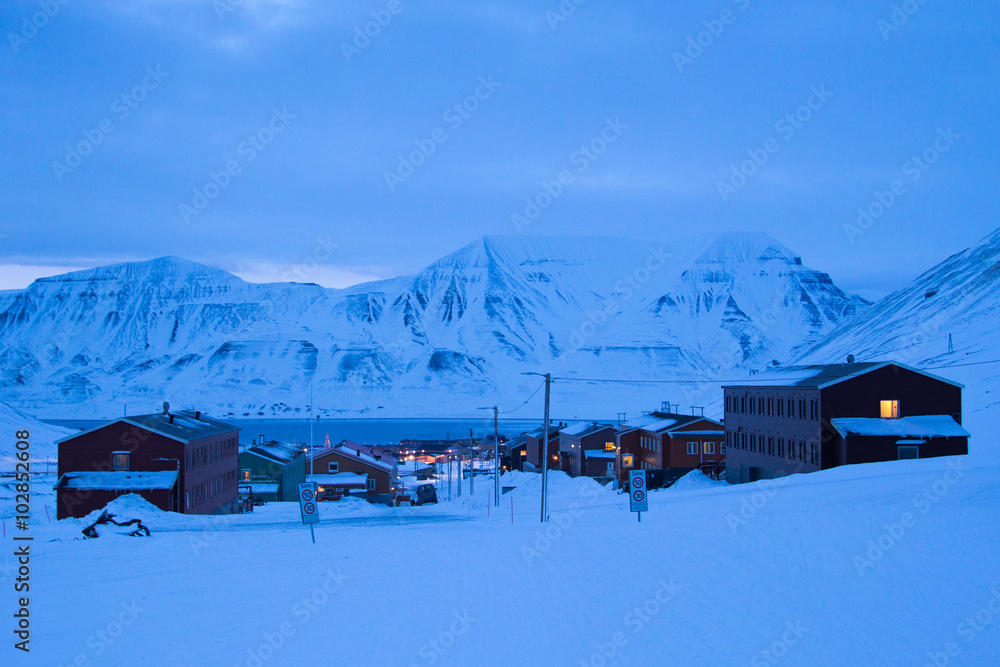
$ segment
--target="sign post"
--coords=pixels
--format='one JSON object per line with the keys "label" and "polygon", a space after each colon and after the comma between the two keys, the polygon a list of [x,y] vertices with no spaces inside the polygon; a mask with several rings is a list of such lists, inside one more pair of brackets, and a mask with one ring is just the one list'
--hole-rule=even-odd
{"label": "sign post", "polygon": [[309,525],[313,542],[315,545],[315,535],[313,525],[319,522],[316,494],[316,484],[307,482],[298,484],[298,494],[303,525]]}
{"label": "sign post", "polygon": [[645,470],[633,470],[629,472],[630,480],[630,511],[638,513],[638,521],[641,522],[641,512],[648,511],[647,488]]}

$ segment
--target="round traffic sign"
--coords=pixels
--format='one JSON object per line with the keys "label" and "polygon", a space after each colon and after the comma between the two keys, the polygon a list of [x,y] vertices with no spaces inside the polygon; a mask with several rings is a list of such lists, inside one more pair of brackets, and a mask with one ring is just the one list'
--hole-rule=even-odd
{"label": "round traffic sign", "polygon": [[642,502],[644,499],[644,492],[640,490],[635,490],[632,495],[632,498],[637,502]]}
{"label": "round traffic sign", "polygon": [[306,502],[303,506],[303,511],[306,515],[315,513],[316,509],[315,505],[311,502]]}
{"label": "round traffic sign", "polygon": [[308,489],[303,489],[302,494],[302,499],[306,501],[311,501],[313,498],[313,494],[312,490],[307,488]]}
{"label": "round traffic sign", "polygon": [[645,482],[644,478],[640,476],[636,476],[632,481],[633,488],[639,489],[643,488]]}

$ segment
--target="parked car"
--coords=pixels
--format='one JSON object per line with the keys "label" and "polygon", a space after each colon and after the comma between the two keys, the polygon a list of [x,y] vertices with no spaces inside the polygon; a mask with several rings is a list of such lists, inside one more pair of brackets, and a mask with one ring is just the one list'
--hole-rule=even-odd
{"label": "parked car", "polygon": [[417,487],[416,500],[416,505],[421,505],[433,503],[437,503],[436,486],[432,483],[425,484],[422,484]]}

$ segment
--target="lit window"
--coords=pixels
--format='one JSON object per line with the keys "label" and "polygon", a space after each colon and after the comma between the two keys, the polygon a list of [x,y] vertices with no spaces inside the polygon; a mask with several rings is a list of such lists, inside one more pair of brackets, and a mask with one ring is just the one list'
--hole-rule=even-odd
{"label": "lit window", "polygon": [[613,442],[606,442],[604,447],[605,451],[614,451],[615,447],[615,443]]}
{"label": "lit window", "polygon": [[240,471],[241,476],[241,480],[248,483],[251,479],[251,469],[244,469]]}
{"label": "lit window", "polygon": [[112,452],[113,462],[113,470],[118,471],[125,471],[129,470],[129,452]]}
{"label": "lit window", "polygon": [[622,467],[629,468],[633,467],[633,455],[629,454],[627,455],[623,455],[622,460]]}
{"label": "lit window", "polygon": [[710,455],[715,453],[715,442],[704,442],[704,453]]}
{"label": "lit window", "polygon": [[881,412],[881,418],[886,419],[899,419],[899,400],[880,400]]}

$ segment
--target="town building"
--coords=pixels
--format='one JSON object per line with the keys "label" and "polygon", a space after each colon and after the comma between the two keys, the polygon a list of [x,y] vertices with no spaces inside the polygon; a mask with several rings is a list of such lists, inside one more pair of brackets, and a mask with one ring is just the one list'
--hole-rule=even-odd
{"label": "town building", "polygon": [[[526,451],[526,459],[524,463],[537,470],[542,470],[542,449],[541,442],[544,438],[544,428],[540,427],[532,431],[525,433]],[[562,422],[555,424],[549,424],[548,443],[545,449],[549,458],[548,463],[548,469],[560,469],[559,446],[559,431],[567,425]]]}
{"label": "town building", "polygon": [[298,498],[298,485],[306,480],[306,454],[304,445],[266,441],[262,439],[260,443],[247,448],[239,453],[240,486],[255,499],[259,498],[265,501],[277,501],[296,502]]}
{"label": "town building", "polygon": [[162,510],[190,514],[230,513],[237,510],[239,428],[208,417],[200,411],[169,412],[165,405],[164,413],[122,418],[57,441],[58,453],[57,518],[82,517],[124,494],[135,493]]}
{"label": "town building", "polygon": [[615,477],[617,442],[616,438],[617,432],[614,426],[595,422],[577,422],[558,430],[560,465],[562,470],[572,476]]}
{"label": "town building", "polygon": [[901,363],[885,361],[823,365],[777,367],[724,388],[728,482],[738,483],[802,472],[812,472],[849,464],[967,454],[969,433],[962,427],[962,385]]}
{"label": "town building", "polygon": [[[725,429],[720,422],[701,416],[657,411],[623,424],[618,434],[618,471],[620,483],[627,484],[630,470],[670,470],[682,474],[694,469],[701,469],[711,476],[719,476],[726,462],[725,439]],[[672,478],[676,475],[668,475],[664,478]]]}
{"label": "town building", "polygon": [[374,503],[392,505],[398,488],[398,466],[396,458],[373,448],[348,441],[344,441],[335,447],[318,451],[310,457],[311,475],[331,475],[341,473],[367,474],[365,494],[368,501]]}

